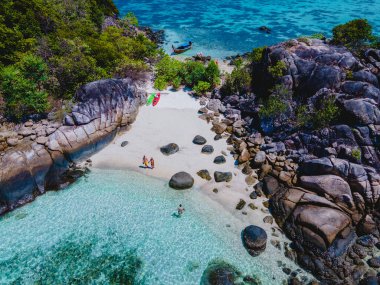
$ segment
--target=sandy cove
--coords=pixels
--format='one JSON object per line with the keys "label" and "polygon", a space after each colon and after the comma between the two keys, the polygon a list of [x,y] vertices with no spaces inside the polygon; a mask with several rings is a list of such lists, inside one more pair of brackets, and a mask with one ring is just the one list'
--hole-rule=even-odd
{"label": "sandy cove", "polygon": [[[92,167],[103,169],[131,170],[169,182],[171,176],[180,171],[185,171],[192,175],[195,181],[193,189],[184,191],[199,191],[214,202],[212,206],[218,211],[228,211],[235,219],[234,225],[228,225],[229,229],[237,235],[248,225],[254,224],[265,229],[268,235],[267,250],[260,256],[271,266],[277,266],[277,260],[284,260],[284,251],[283,242],[290,242],[275,223],[271,224],[263,222],[264,217],[270,215],[268,210],[263,206],[263,202],[267,200],[264,196],[253,200],[248,197],[253,190],[253,186],[248,186],[245,180],[246,176],[235,166],[233,157],[227,149],[226,137],[216,141],[214,139],[215,133],[211,130],[212,124],[199,118],[198,110],[202,107],[198,101],[183,91],[168,91],[162,92],[161,98],[157,106],[142,106],[136,120],[128,131],[118,135],[113,142],[92,157]],[[211,155],[201,153],[202,146],[192,143],[193,139],[196,135],[200,135],[207,139],[207,144],[214,146],[214,151]],[[233,175],[232,181],[216,183],[213,177],[214,171],[230,171]],[[167,156],[161,153],[160,148],[169,143],[176,143],[179,147],[179,151],[173,155]],[[154,170],[142,168],[142,159],[144,155],[155,159],[155,166]],[[201,178],[196,173],[202,169],[207,169],[212,177],[211,182]],[[226,163],[222,164],[213,163],[215,156],[223,155],[222,151],[225,155]],[[242,210],[235,210],[240,198],[247,202]],[[281,241],[281,250],[276,249],[271,241]],[[288,259],[287,266],[294,269],[300,268]],[[251,202],[258,208],[254,210],[247,206]],[[123,141],[129,142],[126,146],[120,147]],[[218,189],[218,193],[213,192],[214,188]],[[303,275],[309,275],[305,271]],[[183,202],[186,208],[186,201]]]}
{"label": "sandy cove", "polygon": [[[194,190],[198,189],[217,202],[236,217],[241,222],[241,226],[252,224],[259,225],[267,230],[269,237],[273,226],[267,223],[263,223],[263,218],[268,215],[268,211],[262,204],[267,198],[250,199],[249,195],[253,190],[253,186],[248,186],[245,180],[246,176],[234,165],[234,160],[227,149],[226,139],[214,140],[215,133],[211,131],[212,124],[199,118],[198,110],[201,106],[198,100],[194,99],[184,91],[164,91],[157,106],[142,106],[136,120],[129,131],[121,134],[109,145],[92,157],[92,164],[94,168],[123,169],[132,170],[168,181],[176,172],[185,171],[192,175],[195,181]],[[217,183],[213,179],[209,181],[202,179],[196,173],[202,169],[207,169],[213,178],[214,171],[229,171],[233,173],[233,181]],[[194,144],[192,140],[196,135],[200,135],[207,139],[207,144],[214,146],[214,151],[211,155],[201,153],[202,146]],[[160,148],[169,143],[176,143],[179,147],[179,151],[173,155],[167,156],[161,153]],[[155,166],[154,170],[141,168],[143,155],[155,159]],[[213,163],[215,156],[222,155],[224,151],[226,163],[220,165]],[[247,203],[243,210],[239,211],[235,209],[240,199],[244,199]],[[251,202],[259,209],[253,210],[247,206]],[[121,142],[128,141],[127,146],[121,148]],[[218,189],[218,193],[213,192],[214,188]]]}

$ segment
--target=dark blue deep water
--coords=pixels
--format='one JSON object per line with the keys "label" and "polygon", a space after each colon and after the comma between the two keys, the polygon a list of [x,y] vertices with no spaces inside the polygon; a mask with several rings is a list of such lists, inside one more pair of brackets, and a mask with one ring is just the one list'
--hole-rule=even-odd
{"label": "dark blue deep water", "polygon": [[[124,15],[129,11],[133,11],[139,19],[141,25],[146,25],[159,29],[165,29],[167,36],[166,50],[169,51],[172,43],[191,38],[195,44],[195,48],[190,53],[202,52],[213,56],[220,57],[247,51],[258,46],[269,45],[295,37],[321,32],[330,35],[334,26],[356,18],[367,18],[373,26],[376,33],[380,35],[380,0],[216,0],[114,0],[122,15]],[[272,28],[272,34],[265,34],[257,29],[263,25]]]}

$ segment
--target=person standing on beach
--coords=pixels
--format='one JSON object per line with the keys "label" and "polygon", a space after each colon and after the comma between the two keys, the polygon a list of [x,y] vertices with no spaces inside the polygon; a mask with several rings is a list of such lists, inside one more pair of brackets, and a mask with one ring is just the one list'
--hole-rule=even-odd
{"label": "person standing on beach", "polygon": [[154,169],[154,160],[152,157],[150,160],[151,169]]}
{"label": "person standing on beach", "polygon": [[143,166],[144,164],[145,168],[148,168],[149,167],[149,163],[148,160],[144,154],[143,161]]}

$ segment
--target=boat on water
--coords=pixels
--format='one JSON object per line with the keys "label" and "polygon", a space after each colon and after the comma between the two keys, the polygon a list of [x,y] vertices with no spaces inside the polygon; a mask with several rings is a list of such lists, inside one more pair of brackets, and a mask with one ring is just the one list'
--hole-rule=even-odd
{"label": "boat on water", "polygon": [[179,45],[176,48],[173,44],[172,46],[174,53],[179,54],[183,53],[191,49],[192,47],[192,42],[190,41],[186,43],[183,43]]}

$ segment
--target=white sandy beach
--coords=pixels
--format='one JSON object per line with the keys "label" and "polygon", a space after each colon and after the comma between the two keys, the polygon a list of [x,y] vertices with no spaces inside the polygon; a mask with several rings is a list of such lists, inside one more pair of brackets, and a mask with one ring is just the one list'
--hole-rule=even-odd
{"label": "white sandy beach", "polygon": [[[264,196],[253,200],[248,197],[253,190],[253,186],[248,186],[245,180],[246,176],[234,164],[234,159],[227,149],[226,139],[214,140],[215,133],[211,129],[212,125],[199,118],[198,110],[201,106],[198,100],[191,97],[184,91],[166,91],[162,93],[160,101],[157,106],[142,106],[136,120],[129,131],[121,134],[108,146],[92,157],[92,166],[97,168],[133,170],[144,174],[162,179],[168,183],[172,175],[180,171],[186,171],[194,177],[195,183],[193,189],[184,191],[199,191],[217,203],[211,207],[219,211],[227,211],[235,217],[235,221],[228,229],[238,235],[244,227],[253,224],[257,225],[265,229],[268,235],[267,250],[260,256],[266,260],[268,265],[276,267],[276,260],[284,260],[283,245],[281,251],[275,248],[270,241],[290,242],[279,230],[276,224],[263,223],[263,218],[269,215],[268,209],[263,206],[263,202],[267,200]],[[193,144],[192,140],[197,134],[207,138],[207,144],[214,146],[214,153],[209,155],[200,153],[202,146]],[[230,171],[234,174],[231,182],[216,183],[213,177],[214,171]],[[160,152],[160,147],[169,143],[177,143],[180,151],[168,157]],[[155,169],[149,169],[141,168],[143,155],[155,158]],[[196,173],[202,169],[207,169],[212,177],[212,181],[207,181],[199,177]],[[219,165],[212,163],[215,157],[222,154],[223,150],[226,154],[226,163]],[[247,203],[242,210],[236,210],[236,206],[241,198]],[[287,265],[294,269],[299,267],[289,260]],[[258,209],[253,210],[247,205],[252,202]],[[128,141],[128,145],[121,147],[122,141]],[[218,193],[213,192],[214,187],[218,189]],[[183,202],[186,208],[186,201]]]}
{"label": "white sandy beach", "polygon": [[[185,91],[164,91],[157,106],[142,106],[137,117],[130,130],[118,136],[114,142],[92,157],[93,168],[126,169],[136,171],[169,181],[172,175],[180,171],[186,171],[195,178],[195,188],[202,189],[204,194],[219,202],[223,207],[237,217],[244,224],[260,224],[270,232],[271,224],[265,224],[261,221],[267,214],[262,211],[267,211],[261,203],[267,199],[261,198],[252,201],[248,195],[253,191],[253,187],[246,184],[245,180],[246,176],[234,166],[234,160],[227,150],[226,139],[214,140],[215,133],[211,131],[211,124],[199,118],[198,110],[201,106],[197,100],[191,97]],[[207,169],[213,178],[214,171],[230,171],[234,174],[231,182],[216,183],[214,179],[207,181],[199,177],[196,173],[202,169]],[[201,154],[201,146],[193,144],[192,140],[197,134],[207,138],[207,143],[214,147],[214,154]],[[178,144],[180,151],[168,157],[160,152],[160,147],[170,143]],[[155,159],[155,169],[145,169],[141,167],[144,154]],[[222,154],[223,150],[226,154],[226,163],[219,165],[212,163],[215,157]],[[235,208],[240,199],[246,200],[247,204],[242,211],[235,210]],[[253,212],[247,203],[253,203],[259,208]],[[128,146],[121,147],[122,141],[128,141]],[[212,191],[215,187],[219,190],[217,194]],[[246,211],[247,215],[241,214]]]}

